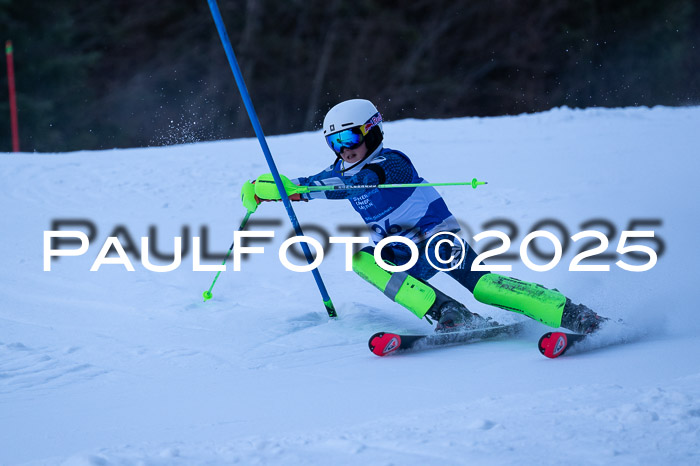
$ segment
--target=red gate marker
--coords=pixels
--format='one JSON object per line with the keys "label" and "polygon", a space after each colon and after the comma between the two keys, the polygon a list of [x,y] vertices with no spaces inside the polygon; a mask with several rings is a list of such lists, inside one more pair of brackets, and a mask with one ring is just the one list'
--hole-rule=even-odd
{"label": "red gate marker", "polygon": [[19,152],[19,144],[18,127],[17,110],[14,71],[13,58],[13,49],[11,40],[6,40],[6,53],[8,76],[9,99],[11,118],[12,144],[12,148],[13,152]]}

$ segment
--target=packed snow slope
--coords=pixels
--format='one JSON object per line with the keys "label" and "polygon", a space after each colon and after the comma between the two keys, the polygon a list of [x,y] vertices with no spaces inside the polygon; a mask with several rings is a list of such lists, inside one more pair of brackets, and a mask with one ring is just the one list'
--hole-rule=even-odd
{"label": "packed snow slope", "polygon": [[[469,464],[697,464],[700,460],[700,349],[698,314],[700,107],[683,108],[565,109],[512,117],[390,122],[385,125],[385,146],[407,152],[423,177],[432,183],[484,179],[488,186],[439,188],[472,244],[480,251],[492,240],[473,241],[473,234],[499,228],[510,236],[512,258],[486,261],[493,265],[513,265],[510,275],[552,287],[610,317],[624,319],[633,341],[549,360],[538,353],[535,342],[548,328],[536,323],[516,338],[379,358],[368,352],[367,339],[376,331],[429,332],[431,328],[346,269],[344,250],[337,244],[328,250],[320,270],[340,317],[328,319],[311,273],[295,273],[280,265],[277,251],[291,229],[282,204],[261,204],[249,231],[274,231],[275,239],[250,241],[266,252],[249,256],[235,273],[229,260],[206,304],[201,298],[216,273],[193,270],[192,236],[206,237],[208,253],[225,253],[244,214],[239,198],[241,183],[269,171],[255,139],[202,143],[160,148],[52,154],[0,154],[0,259],[0,464]],[[568,266],[587,240],[569,241],[559,265],[544,273],[531,270],[517,255],[524,236],[546,218],[540,229],[553,232],[561,241],[583,230],[598,230],[609,236],[608,254],[585,263],[609,265],[610,271],[572,272]],[[280,172],[290,177],[317,173],[334,160],[319,131],[268,138]],[[346,201],[315,201],[293,205],[309,236],[355,236],[360,219]],[[56,220],[83,220],[85,224],[61,224],[61,230],[95,231],[86,254],[52,260],[50,271],[44,271],[44,234]],[[628,272],[614,264],[618,259],[639,266],[647,261],[616,253],[622,230],[654,230],[656,239],[641,242],[662,252],[651,271]],[[176,235],[190,247],[177,270],[161,273],[147,270],[136,254],[143,236],[156,243],[157,252],[172,254]],[[505,323],[525,319],[521,316],[483,305],[442,273],[431,282],[476,311]],[[109,235],[118,236],[135,271],[115,263],[89,271]],[[539,239],[527,249],[533,262],[545,264],[532,250],[553,251],[547,240]],[[599,346],[616,341],[614,332],[599,337]],[[205,264],[220,264],[222,259],[201,259]]]}

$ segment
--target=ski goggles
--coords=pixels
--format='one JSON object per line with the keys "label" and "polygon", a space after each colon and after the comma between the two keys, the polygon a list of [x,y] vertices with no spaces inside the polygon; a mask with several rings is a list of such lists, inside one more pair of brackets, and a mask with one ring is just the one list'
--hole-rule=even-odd
{"label": "ski goggles", "polygon": [[360,146],[364,141],[366,136],[372,128],[378,125],[382,120],[380,113],[376,112],[365,124],[326,136],[326,141],[329,146],[336,154],[340,154],[343,148],[352,150]]}

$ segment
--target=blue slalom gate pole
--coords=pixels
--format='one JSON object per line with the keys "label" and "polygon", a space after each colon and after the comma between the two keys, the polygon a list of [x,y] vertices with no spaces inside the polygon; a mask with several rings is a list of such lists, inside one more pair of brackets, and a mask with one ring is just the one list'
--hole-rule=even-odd
{"label": "blue slalom gate pole", "polygon": [[[285,189],[274,161],[248,91],[221,16],[216,0],[208,0],[209,6],[232,71],[250,120],[263,152],[279,193],[286,193]],[[327,312],[330,317],[337,317],[337,314],[318,270],[313,268],[312,273],[321,294]],[[293,227],[297,236],[304,236],[288,197],[283,195],[282,200]],[[306,242],[300,242],[301,246],[308,263],[312,264],[313,260],[310,250]]]}

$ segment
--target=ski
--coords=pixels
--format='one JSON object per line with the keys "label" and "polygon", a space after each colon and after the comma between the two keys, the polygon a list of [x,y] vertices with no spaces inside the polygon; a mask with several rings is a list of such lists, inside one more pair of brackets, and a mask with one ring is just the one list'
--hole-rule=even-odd
{"label": "ski", "polygon": [[549,358],[556,358],[564,354],[568,349],[585,340],[588,335],[562,332],[547,332],[539,339],[538,346],[540,353]]}
{"label": "ski", "polygon": [[404,335],[387,332],[378,332],[371,336],[368,343],[371,352],[378,356],[384,356],[402,351],[427,349],[439,347],[471,343],[506,335],[514,335],[520,332],[524,327],[523,322],[514,324],[500,325],[460,332],[414,335]]}

